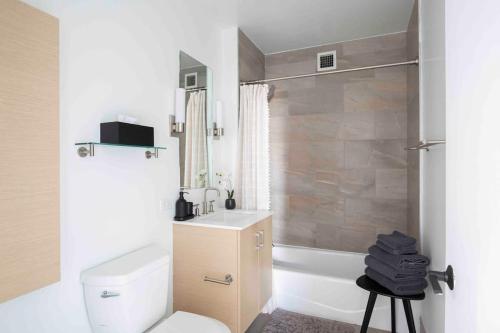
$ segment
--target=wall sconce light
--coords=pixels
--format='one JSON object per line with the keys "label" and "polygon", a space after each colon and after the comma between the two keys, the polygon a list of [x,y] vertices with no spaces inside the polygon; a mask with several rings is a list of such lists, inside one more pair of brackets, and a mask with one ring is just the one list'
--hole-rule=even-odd
{"label": "wall sconce light", "polygon": [[216,108],[215,121],[213,125],[213,134],[214,138],[218,139],[222,136],[224,135],[223,121],[222,112],[222,102],[220,101],[216,101]]}
{"label": "wall sconce light", "polygon": [[185,123],[185,106],[186,92],[184,88],[177,88],[175,94],[175,115],[170,115],[170,132],[171,136],[179,136],[179,134],[184,133]]}

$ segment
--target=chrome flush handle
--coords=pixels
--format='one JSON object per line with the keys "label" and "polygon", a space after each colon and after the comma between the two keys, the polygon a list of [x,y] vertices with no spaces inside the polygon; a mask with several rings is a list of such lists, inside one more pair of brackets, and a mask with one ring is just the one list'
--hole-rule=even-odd
{"label": "chrome flush handle", "polygon": [[108,291],[103,291],[100,297],[103,298],[117,297],[120,296],[120,293],[116,292]]}

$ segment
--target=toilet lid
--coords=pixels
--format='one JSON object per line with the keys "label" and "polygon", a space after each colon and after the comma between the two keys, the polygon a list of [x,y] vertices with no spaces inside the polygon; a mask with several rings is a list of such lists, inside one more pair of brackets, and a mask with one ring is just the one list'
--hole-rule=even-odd
{"label": "toilet lid", "polygon": [[168,318],[163,320],[160,324],[149,331],[148,333],[231,333],[228,327],[221,322],[212,318],[207,317],[191,313],[180,311],[178,311]]}

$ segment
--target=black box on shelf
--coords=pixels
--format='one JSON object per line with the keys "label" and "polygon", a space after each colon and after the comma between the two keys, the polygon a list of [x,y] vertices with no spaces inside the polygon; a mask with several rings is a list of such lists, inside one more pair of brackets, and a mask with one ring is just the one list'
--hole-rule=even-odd
{"label": "black box on shelf", "polygon": [[152,127],[119,122],[100,123],[100,139],[101,143],[148,146],[154,146],[154,128]]}

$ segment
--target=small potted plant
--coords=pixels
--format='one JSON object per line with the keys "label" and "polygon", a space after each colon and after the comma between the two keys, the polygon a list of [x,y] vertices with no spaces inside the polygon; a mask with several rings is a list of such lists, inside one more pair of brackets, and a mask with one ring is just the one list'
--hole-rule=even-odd
{"label": "small potted plant", "polygon": [[234,198],[234,190],[233,183],[231,179],[231,175],[224,176],[223,173],[216,173],[217,177],[219,177],[219,184],[223,187],[226,192],[228,197],[225,202],[225,208],[229,210],[235,209],[236,205],[236,202]]}
{"label": "small potted plant", "polygon": [[203,170],[200,170],[196,178],[196,184],[194,184],[198,187],[205,187],[207,183],[207,180],[208,174],[206,169],[201,169]]}

